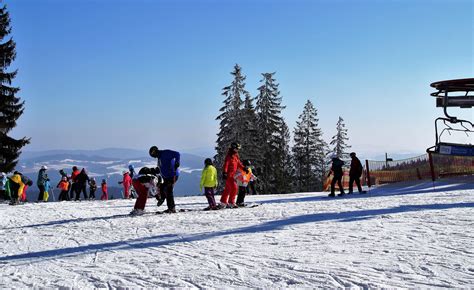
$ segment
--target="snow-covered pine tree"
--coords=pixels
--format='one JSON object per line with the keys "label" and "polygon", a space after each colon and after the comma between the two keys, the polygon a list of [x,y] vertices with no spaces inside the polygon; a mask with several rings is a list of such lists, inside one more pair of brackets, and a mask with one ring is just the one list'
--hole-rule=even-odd
{"label": "snow-covered pine tree", "polygon": [[329,144],[334,146],[332,150],[332,151],[337,157],[341,159],[348,158],[348,154],[347,149],[349,149],[351,146],[348,145],[347,142],[349,139],[347,136],[347,131],[348,131],[345,127],[344,121],[342,117],[339,117],[336,128],[336,135],[332,136],[332,140]]}
{"label": "snow-covered pine tree", "polygon": [[261,153],[261,144],[260,139],[258,133],[258,128],[257,117],[255,109],[253,104],[253,100],[250,95],[246,95],[244,102],[244,106],[241,113],[241,119],[243,126],[241,134],[240,143],[242,147],[239,153],[240,157],[242,161],[249,160],[252,164],[254,166],[261,163],[262,158]]}
{"label": "snow-covered pine tree", "polygon": [[322,189],[322,185],[325,174],[325,158],[327,150],[327,144],[322,138],[322,132],[318,125],[317,111],[310,100],[308,100],[301,115],[299,117],[294,133],[294,145],[292,149],[293,154],[292,158],[295,172],[294,176],[295,182],[294,186],[297,191],[318,191]]}
{"label": "snow-covered pine tree", "polygon": [[[243,104],[242,97],[250,98],[250,94],[245,89],[245,82],[246,77],[242,75],[241,68],[237,63],[231,73],[234,78],[231,85],[224,87],[222,94],[225,98],[223,102],[224,104],[220,110],[220,115],[215,119],[220,121],[220,129],[217,135],[217,145],[215,149],[217,153],[214,158],[215,166],[218,168],[222,168],[224,160],[231,143],[234,142],[239,142],[244,136],[243,132],[245,128],[242,116],[242,106]],[[221,170],[217,171],[221,174]],[[224,184],[222,181],[220,184]]]}
{"label": "snow-covered pine tree", "polygon": [[290,142],[290,133],[288,127],[283,120],[281,127],[281,137],[277,146],[277,153],[282,156],[276,160],[281,163],[276,165],[277,168],[275,172],[275,185],[277,193],[288,193],[292,191],[292,180],[293,170],[291,158],[291,153],[289,144]]}
{"label": "snow-covered pine tree", "polygon": [[21,139],[15,139],[7,135],[16,125],[17,119],[22,115],[24,108],[24,103],[19,98],[15,96],[19,89],[18,87],[12,87],[11,84],[18,71],[7,72],[7,69],[16,57],[16,45],[11,37],[5,42],[2,41],[11,33],[10,18],[5,5],[0,10],[0,82],[1,86],[0,93],[0,172],[11,172],[16,166],[22,147],[29,143],[29,139],[25,137]]}
{"label": "snow-covered pine tree", "polygon": [[263,79],[260,81],[264,84],[258,88],[259,94],[257,97],[256,109],[258,118],[258,128],[261,145],[261,150],[262,162],[256,166],[259,179],[258,184],[262,193],[282,192],[277,186],[277,181],[278,177],[283,175],[281,165],[286,161],[284,151],[282,146],[284,137],[283,132],[284,120],[280,114],[285,107],[281,105],[282,98],[278,89],[278,85],[273,77],[275,73],[263,73]]}

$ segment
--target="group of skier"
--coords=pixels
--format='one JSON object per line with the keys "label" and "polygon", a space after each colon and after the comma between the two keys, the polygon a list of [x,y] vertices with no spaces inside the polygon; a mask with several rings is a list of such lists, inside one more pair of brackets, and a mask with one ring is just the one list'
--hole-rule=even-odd
{"label": "group of skier", "polygon": [[[224,163],[222,176],[226,183],[219,203],[216,203],[215,196],[215,191],[218,185],[218,179],[217,170],[210,158],[205,159],[200,184],[200,191],[204,190],[204,194],[208,202],[208,206],[203,210],[215,210],[223,208],[234,208],[245,206],[244,201],[248,184],[256,179],[256,176],[252,173],[249,160],[242,163],[238,154],[240,147],[239,143],[233,142],[228,150]],[[138,175],[133,178],[132,183],[139,196],[130,215],[139,215],[143,214],[147,199],[150,195],[155,196],[158,201],[156,205],[160,206],[166,199],[167,205],[167,209],[162,213],[176,213],[173,190],[179,174],[180,158],[180,153],[172,150],[159,150],[157,146],[152,146],[149,151],[150,156],[158,160],[156,167],[152,168],[144,167],[139,171]]]}
{"label": "group of skier", "polygon": [[[345,195],[344,189],[342,184],[343,170],[342,168],[345,163],[335,155],[331,156],[332,161],[332,165],[328,177],[332,174],[333,178],[331,182],[331,193],[327,196],[331,197],[335,197],[335,185],[337,182],[340,192],[339,196]],[[348,194],[353,194],[353,186],[354,182],[356,183],[359,193],[363,194],[367,192],[362,190],[360,179],[363,171],[363,167],[360,161],[356,156],[355,152],[350,153],[351,161],[350,169],[349,174],[349,189]]]}
{"label": "group of skier", "polygon": [[[166,201],[167,208],[163,213],[175,213],[174,188],[179,176],[180,153],[172,150],[159,150],[157,146],[152,146],[149,150],[150,156],[157,159],[157,166],[152,168],[146,167],[141,168],[137,175],[134,168],[130,163],[128,170],[123,172],[123,179],[119,182],[124,188],[123,192],[126,199],[130,198],[133,191],[138,195],[131,215],[139,215],[143,213],[148,197],[153,196],[157,199],[157,206],[162,205]],[[230,145],[225,158],[221,174],[225,184],[219,203],[215,201],[215,194],[218,184],[218,172],[210,158],[205,159],[200,184],[200,191],[203,192],[208,202],[208,206],[203,210],[215,210],[223,208],[235,208],[245,206],[244,200],[250,185],[258,178],[253,174],[250,160],[241,161],[239,155],[240,145],[236,141]],[[59,201],[68,200],[80,200],[81,191],[85,199],[95,199],[95,193],[98,187],[95,178],[89,178],[86,169],[79,170],[76,166],[72,166],[72,172],[69,176],[64,170],[60,170],[61,180],[56,187],[60,189]],[[10,204],[14,205],[26,200],[26,189],[34,183],[26,176],[15,170],[13,175],[9,177],[4,173],[0,173],[0,198],[11,200]],[[335,197],[335,185],[338,184],[340,191],[339,197],[345,194],[342,183],[344,162],[333,154],[331,170],[328,176],[333,175],[330,197]],[[359,193],[366,193],[361,186],[360,179],[363,169],[360,161],[356,156],[355,152],[350,153],[351,161],[349,176],[349,194],[353,194],[353,183],[356,183]],[[42,166],[38,173],[37,186],[39,190],[38,201],[48,201],[51,187],[47,172],[47,166]],[[100,200],[108,200],[107,181],[103,179],[101,185],[102,193]],[[89,194],[87,194],[87,183],[89,187]]]}

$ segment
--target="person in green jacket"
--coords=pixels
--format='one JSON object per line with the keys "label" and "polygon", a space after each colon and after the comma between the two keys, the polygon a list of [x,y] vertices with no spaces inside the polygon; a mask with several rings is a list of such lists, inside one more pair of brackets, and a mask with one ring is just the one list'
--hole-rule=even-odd
{"label": "person in green jacket", "polygon": [[217,171],[213,164],[212,159],[208,158],[204,160],[205,166],[202,173],[200,184],[200,190],[204,189],[204,194],[208,200],[209,206],[203,210],[213,210],[218,209],[215,199],[214,195],[214,191],[218,184]]}

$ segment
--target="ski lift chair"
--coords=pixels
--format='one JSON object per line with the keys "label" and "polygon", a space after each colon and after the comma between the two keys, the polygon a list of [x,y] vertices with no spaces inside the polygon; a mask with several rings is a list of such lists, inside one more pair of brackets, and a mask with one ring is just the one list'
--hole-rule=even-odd
{"label": "ski lift chair", "polygon": [[[447,155],[468,156],[474,156],[474,144],[460,144],[444,142],[441,141],[441,137],[445,131],[451,134],[451,131],[463,132],[468,136],[474,132],[474,126],[471,121],[459,119],[448,114],[447,109],[448,107],[471,108],[474,106],[474,78],[469,79],[462,79],[441,81],[432,83],[430,86],[436,89],[438,91],[430,94],[436,98],[436,106],[444,108],[444,113],[446,117],[440,117],[435,120],[435,127],[436,141],[435,145],[427,149],[427,153],[435,153]],[[438,134],[438,122],[442,122],[444,124],[445,128]]]}

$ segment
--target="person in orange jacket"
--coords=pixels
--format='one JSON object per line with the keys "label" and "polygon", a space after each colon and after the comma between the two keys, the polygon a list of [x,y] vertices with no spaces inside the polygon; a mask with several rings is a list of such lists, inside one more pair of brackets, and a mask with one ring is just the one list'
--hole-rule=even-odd
{"label": "person in orange jacket", "polygon": [[233,142],[230,147],[226,156],[223,168],[223,178],[225,181],[225,187],[220,200],[221,204],[219,205],[222,207],[227,207],[234,208],[238,206],[235,203],[235,199],[237,195],[238,187],[236,182],[234,178],[235,174],[239,169],[243,169],[244,167],[242,163],[238,154],[238,150],[240,150],[241,146],[237,142]]}
{"label": "person in orange jacket", "polygon": [[61,191],[58,200],[61,201],[66,201],[70,200],[68,195],[69,189],[69,183],[67,177],[68,176],[62,176],[61,181],[58,183],[57,188],[59,188]]}
{"label": "person in orange jacket", "polygon": [[241,207],[245,206],[244,202],[245,196],[247,192],[247,187],[251,181],[253,181],[257,179],[257,178],[252,172],[251,167],[250,169],[251,163],[249,160],[245,160],[243,164],[244,164],[245,168],[237,170],[236,175],[235,173],[234,179],[237,181],[238,189],[237,206]]}

